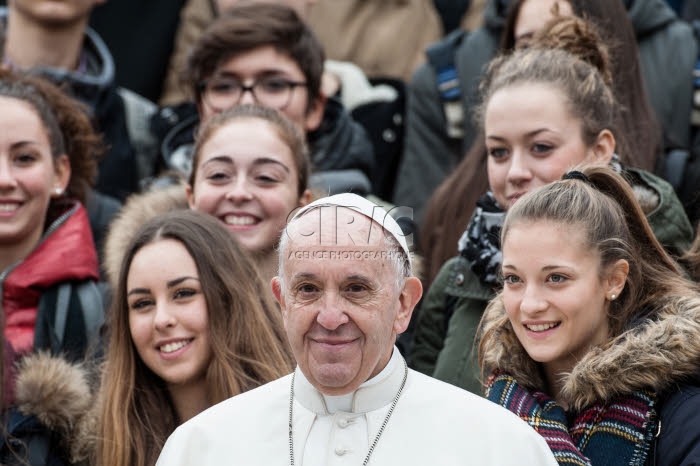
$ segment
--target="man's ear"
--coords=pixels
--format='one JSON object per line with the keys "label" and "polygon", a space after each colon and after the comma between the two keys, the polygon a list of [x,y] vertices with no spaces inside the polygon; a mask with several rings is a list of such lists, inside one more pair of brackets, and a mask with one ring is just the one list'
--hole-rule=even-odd
{"label": "man's ear", "polygon": [[394,321],[394,330],[396,334],[403,333],[409,325],[412,313],[415,307],[422,295],[422,283],[417,277],[408,277],[405,281],[404,286],[399,296],[399,309]]}
{"label": "man's ear", "polygon": [[307,132],[315,130],[319,127],[322,121],[325,110],[326,100],[327,100],[326,96],[321,94],[311,103],[305,117],[305,121],[304,126]]}
{"label": "man's ear", "polygon": [[273,295],[280,305],[282,311],[282,315],[286,326],[287,315],[286,308],[286,303],[284,295],[282,292],[281,284],[278,275],[272,278],[270,283]]}
{"label": "man's ear", "polygon": [[593,162],[600,163],[606,165],[610,162],[615,151],[616,142],[614,136],[610,130],[604,129],[599,134],[592,148],[593,154]]}

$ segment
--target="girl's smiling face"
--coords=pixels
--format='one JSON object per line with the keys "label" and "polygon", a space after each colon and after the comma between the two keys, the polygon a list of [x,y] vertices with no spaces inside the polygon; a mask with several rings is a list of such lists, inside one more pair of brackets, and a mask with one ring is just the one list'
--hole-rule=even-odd
{"label": "girl's smiling face", "polygon": [[183,244],[173,239],[164,239],[145,245],[135,254],[129,269],[126,285],[129,329],[135,349],[146,366],[170,386],[175,386],[204,384],[206,372],[212,358],[212,352],[208,327],[208,311],[196,264]]}
{"label": "girl's smiling face", "polygon": [[562,92],[550,86],[534,83],[522,83],[503,88],[494,92],[486,107],[484,125],[488,158],[487,162],[489,185],[498,203],[507,210],[522,196],[533,189],[557,180],[569,169],[583,162],[594,162],[609,163],[614,147],[614,139],[609,131],[603,131],[595,145],[588,148],[582,137],[582,121],[570,112],[566,98]]}
{"label": "girl's smiling face", "polygon": [[299,174],[291,150],[281,139],[272,125],[264,120],[250,118],[232,120],[214,131],[210,138],[201,147],[194,185],[188,189],[188,199],[191,208],[208,213],[220,220],[247,250],[258,253],[267,253],[273,250],[291,212],[298,207],[308,202],[308,191],[300,197],[298,193]]}
{"label": "girl's smiling face", "polygon": [[570,371],[574,364],[593,347],[606,342],[609,336],[608,308],[610,300],[619,295],[624,285],[627,274],[627,262],[622,260],[602,271],[600,253],[585,241],[584,229],[577,225],[569,225],[548,221],[534,221],[515,224],[507,233],[503,246],[503,275],[504,279],[503,298],[508,317],[519,340],[532,359],[543,364],[547,373],[558,373]]}
{"label": "girl's smiling face", "polygon": [[38,114],[30,104],[15,98],[1,96],[0,106],[3,110],[0,114],[0,244],[24,251],[23,256],[31,251],[39,241],[44,231],[45,221],[51,198],[63,192],[67,187],[70,177],[70,166],[67,156],[63,155],[56,157],[52,155],[49,137]]}

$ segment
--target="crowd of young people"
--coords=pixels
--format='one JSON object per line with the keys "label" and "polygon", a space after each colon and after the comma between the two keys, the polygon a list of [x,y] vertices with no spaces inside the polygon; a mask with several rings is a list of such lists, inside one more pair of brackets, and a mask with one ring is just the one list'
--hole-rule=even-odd
{"label": "crowd of young people", "polygon": [[[191,100],[161,109],[113,85],[113,67],[98,36],[86,24],[96,2],[55,6],[9,1],[0,86],[0,276],[3,330],[0,345],[0,464],[154,466],[168,437],[181,425],[196,426],[178,438],[195,438],[197,426],[186,422],[216,404],[292,374],[301,354],[297,377],[344,377],[354,330],[362,344],[387,346],[386,370],[396,371],[399,347],[410,368],[458,387],[444,392],[470,407],[470,390],[518,416],[544,438],[530,444],[542,464],[691,465],[700,460],[700,290],[698,286],[700,241],[687,214],[694,201],[680,200],[670,175],[669,149],[693,149],[687,59],[695,46],[660,55],[658,47],[678,42],[688,32],[675,16],[637,44],[645,10],[658,1],[500,0],[486,3],[487,16],[497,9],[500,23],[461,40],[471,49],[486,40],[489,44],[467,67],[489,64],[473,77],[479,94],[465,94],[462,160],[442,183],[419,168],[434,163],[433,152],[410,153],[395,176],[399,187],[393,199],[378,199],[375,172],[384,155],[344,107],[338,89],[351,90],[325,63],[323,46],[304,19],[306,10],[293,2],[217,2],[216,15],[194,43],[182,76]],[[396,269],[398,320],[358,315],[356,309],[377,312],[373,296],[388,292],[363,271],[367,264],[341,256],[334,266],[292,261],[314,269],[293,283],[282,282],[289,220],[307,216],[308,205],[324,207],[322,197],[351,192],[397,216],[388,220],[363,211],[386,235],[379,260]],[[309,445],[330,437],[323,417],[345,403],[346,392],[311,378],[321,400]],[[431,92],[408,100],[407,149],[418,147],[414,113],[422,98],[440,107],[442,97]],[[419,231],[396,215],[418,195],[421,206],[433,194],[416,219],[425,221]],[[352,384],[353,397],[370,397],[379,369]],[[297,312],[321,306],[308,334],[299,335]],[[20,46],[23,36],[40,45],[59,37],[63,55]],[[409,367],[366,458],[367,463],[400,399]],[[293,462],[294,376],[289,401],[289,448]],[[422,292],[410,269],[420,262],[426,294],[409,321]],[[300,232],[306,253],[315,243],[312,229]],[[413,254],[407,275],[393,255]],[[671,84],[657,78],[671,66],[679,71]],[[447,114],[422,123],[448,126]],[[408,393],[419,393],[412,369]],[[415,241],[410,254],[404,235]],[[351,451],[337,446],[337,457]],[[375,87],[372,99],[387,90]]]}

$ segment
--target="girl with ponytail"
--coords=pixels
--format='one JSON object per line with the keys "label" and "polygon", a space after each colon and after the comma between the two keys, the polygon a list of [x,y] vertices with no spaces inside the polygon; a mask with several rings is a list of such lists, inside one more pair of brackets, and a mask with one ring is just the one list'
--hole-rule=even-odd
{"label": "girl with ponytail", "polygon": [[700,294],[657,240],[628,181],[609,167],[591,165],[565,174],[562,180],[541,187],[523,196],[508,212],[501,230],[503,290],[488,305],[479,328],[479,363],[483,377],[488,377],[486,396],[526,420],[544,437],[561,465],[692,465],[700,459],[700,393],[697,376],[700,359]]}

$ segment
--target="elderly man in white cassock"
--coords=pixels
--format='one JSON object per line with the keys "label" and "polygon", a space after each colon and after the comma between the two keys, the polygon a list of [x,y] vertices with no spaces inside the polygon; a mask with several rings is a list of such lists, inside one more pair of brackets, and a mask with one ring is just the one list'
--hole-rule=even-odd
{"label": "elderly man in white cassock", "polygon": [[272,289],[281,306],[287,334],[298,365],[294,373],[216,405],[179,427],[169,438],[158,461],[157,466],[193,465],[292,466],[368,465],[435,466],[466,465],[557,465],[544,440],[529,426],[512,413],[483,398],[410,370],[394,344],[397,335],[407,328],[413,309],[423,293],[420,281],[412,275],[409,247],[397,223],[381,208],[354,194],[342,194],[318,200],[297,212],[281,236],[279,275],[272,280]]}

